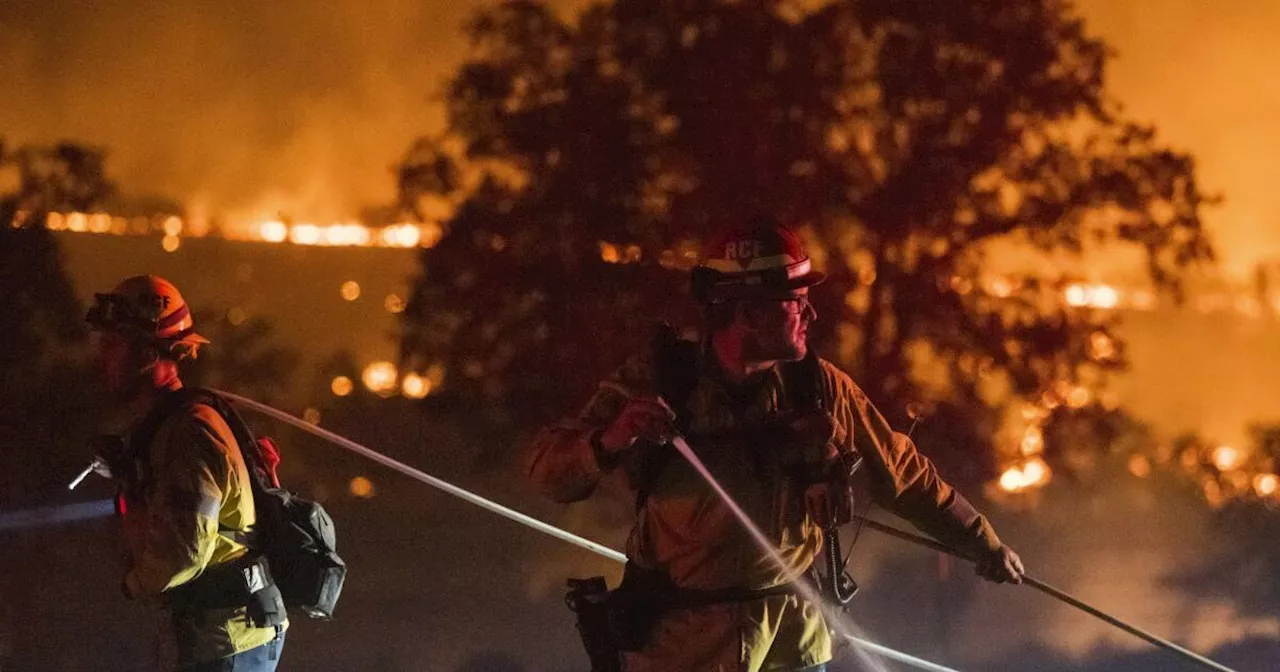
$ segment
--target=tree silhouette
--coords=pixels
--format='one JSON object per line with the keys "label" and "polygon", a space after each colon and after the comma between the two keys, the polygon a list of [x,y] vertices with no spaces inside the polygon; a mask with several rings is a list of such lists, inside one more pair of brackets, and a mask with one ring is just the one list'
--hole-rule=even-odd
{"label": "tree silhouette", "polygon": [[43,411],[37,390],[48,385],[51,376],[66,367],[84,341],[83,312],[64,269],[57,244],[43,225],[47,212],[63,209],[88,209],[113,191],[104,171],[104,153],[65,142],[52,147],[9,147],[0,139],[0,186],[0,224],[0,321],[0,385],[6,403],[0,404],[0,419],[29,418],[30,413]]}
{"label": "tree silhouette", "polygon": [[909,402],[926,402],[938,408],[937,430],[961,450],[990,445],[1000,419],[1016,400],[1044,400],[1124,366],[1124,345],[1113,332],[1115,312],[1065,304],[1066,271],[994,271],[992,243],[1075,259],[1107,243],[1138,248],[1154,284],[1177,295],[1182,268],[1212,256],[1199,219],[1207,200],[1198,189],[1192,158],[1157,143],[1153,129],[1128,121],[1103,87],[1108,52],[1065,3],[1035,0],[923,1],[869,0],[828,2],[815,9],[782,0],[623,0],[590,6],[572,23],[537,1],[502,2],[479,12],[469,26],[474,52],[448,82],[448,131],[414,144],[399,171],[403,207],[442,222],[446,236],[427,252],[404,320],[403,351],[410,365],[445,364],[445,389],[489,410],[542,417],[561,411],[639,342],[646,323],[662,318],[687,319],[686,273],[701,242],[719,227],[767,212],[799,227],[830,280],[815,292],[821,319],[814,334],[821,352],[845,366],[895,421]]}
{"label": "tree silhouette", "polygon": [[[72,144],[12,148],[0,140],[0,490],[7,510],[52,503],[66,497],[65,483],[90,457],[83,447],[96,422],[83,357],[87,340],[83,312],[64,269],[58,245],[44,226],[46,213],[55,209],[89,209],[112,190],[103,171],[103,153]],[[0,667],[31,667],[48,658],[48,651],[40,652],[42,622],[32,617],[48,599],[48,590],[58,579],[56,564],[48,561],[66,551],[46,535],[24,530],[0,540],[5,552],[0,561],[19,579],[0,581],[7,607],[0,615]]]}
{"label": "tree silhouette", "polygon": [[57,243],[44,227],[46,213],[57,209],[88,209],[113,190],[103,171],[104,153],[68,143],[48,147],[10,147],[0,140],[0,210],[0,352],[0,426],[6,439],[0,453],[5,456],[3,484],[12,501],[23,501],[58,488],[57,481],[80,457],[67,448],[83,440],[93,423],[91,395],[84,369],[87,338],[83,311],[64,268]]}

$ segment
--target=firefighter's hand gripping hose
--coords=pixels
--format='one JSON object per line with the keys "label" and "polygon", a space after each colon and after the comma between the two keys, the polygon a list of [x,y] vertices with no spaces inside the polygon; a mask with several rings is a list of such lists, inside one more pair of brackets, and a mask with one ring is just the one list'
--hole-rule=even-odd
{"label": "firefighter's hand gripping hose", "polygon": [[[619,551],[581,537],[492,501],[384,455],[351,440],[270,406],[236,394],[214,390],[235,404],[281,421],[383,465],[405,475],[540,532],[550,535],[617,562],[626,563],[626,556]],[[850,642],[865,651],[929,672],[957,672],[959,671],[912,656],[858,637],[848,636]],[[732,509],[737,506],[727,499]]]}

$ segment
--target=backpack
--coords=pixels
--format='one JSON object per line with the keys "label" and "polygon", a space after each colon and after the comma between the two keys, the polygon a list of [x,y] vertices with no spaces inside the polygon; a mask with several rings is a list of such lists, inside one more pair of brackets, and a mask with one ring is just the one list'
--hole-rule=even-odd
{"label": "backpack", "polygon": [[[321,505],[279,487],[274,475],[274,463],[279,461],[273,442],[268,438],[258,439],[233,406],[215,392],[197,388],[184,388],[162,404],[170,412],[189,400],[209,405],[226,421],[241,449],[250,478],[257,518],[255,528],[246,540],[252,552],[259,554],[267,560],[272,577],[289,609],[300,611],[312,618],[330,620],[345,581],[346,565],[336,552],[336,533],[333,520]],[[164,417],[157,417],[144,423],[140,436],[143,446],[148,446]]]}

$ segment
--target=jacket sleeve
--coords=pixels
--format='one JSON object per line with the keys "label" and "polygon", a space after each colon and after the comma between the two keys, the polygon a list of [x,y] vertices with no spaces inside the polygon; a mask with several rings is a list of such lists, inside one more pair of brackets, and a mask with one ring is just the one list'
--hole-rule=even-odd
{"label": "jacket sleeve", "polygon": [[971,555],[981,555],[999,548],[1002,544],[988,521],[957,491],[942,479],[933,463],[920,453],[909,437],[892,429],[887,421],[847,374],[824,362],[824,376],[837,424],[843,428],[845,449],[854,449],[862,458],[870,479],[872,494],[878,504],[909,521],[918,528],[938,540]]}
{"label": "jacket sleeve", "polygon": [[125,577],[125,590],[132,597],[157,595],[196,578],[205,570],[215,550],[219,526],[219,518],[228,479],[233,472],[228,456],[227,439],[198,417],[183,414],[162,428],[151,447],[150,461],[152,484],[145,508],[139,513],[144,517],[128,540],[132,564]]}
{"label": "jacket sleeve", "polygon": [[535,436],[526,453],[526,474],[540,493],[556,502],[569,503],[586,499],[595,491],[603,474],[618,466],[617,460],[606,460],[596,449],[598,435],[618,416],[630,396],[652,394],[655,390],[651,360],[647,357],[636,356],[631,358],[598,388],[586,405],[577,415],[544,428]]}

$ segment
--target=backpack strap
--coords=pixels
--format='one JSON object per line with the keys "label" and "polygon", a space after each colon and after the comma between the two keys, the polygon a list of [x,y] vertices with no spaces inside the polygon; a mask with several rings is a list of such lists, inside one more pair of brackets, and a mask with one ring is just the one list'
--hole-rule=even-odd
{"label": "backpack strap", "polygon": [[[656,391],[676,413],[675,427],[682,434],[687,434],[691,421],[687,407],[698,380],[700,350],[696,343],[681,340],[675,329],[669,323],[663,322],[657,329],[651,344],[652,361]],[[645,504],[654,486],[674,455],[669,446],[646,445],[639,452],[639,463],[637,468],[635,509],[638,513]]]}
{"label": "backpack strap", "polygon": [[129,432],[126,458],[136,464],[136,468],[132,468],[125,472],[122,481],[123,495],[127,498],[139,495],[143,483],[150,481],[150,455],[152,446],[161,426],[192,396],[186,387],[178,390],[164,392],[143,419]]}
{"label": "backpack strap", "polygon": [[787,404],[792,412],[803,414],[826,410],[823,395],[823,378],[820,360],[814,349],[810,347],[805,357],[799,361],[782,363],[780,372]]}
{"label": "backpack strap", "polygon": [[[146,471],[151,447],[160,428],[170,417],[186,404],[191,402],[202,403],[211,407],[227,422],[239,447],[249,473],[255,504],[259,489],[265,489],[255,452],[256,440],[251,430],[235,409],[220,396],[208,389],[196,387],[185,387],[166,393],[130,434],[130,452],[144,469],[138,478],[144,481],[150,477]],[[219,524],[218,534],[244,545],[251,546],[252,532],[225,527]]]}

